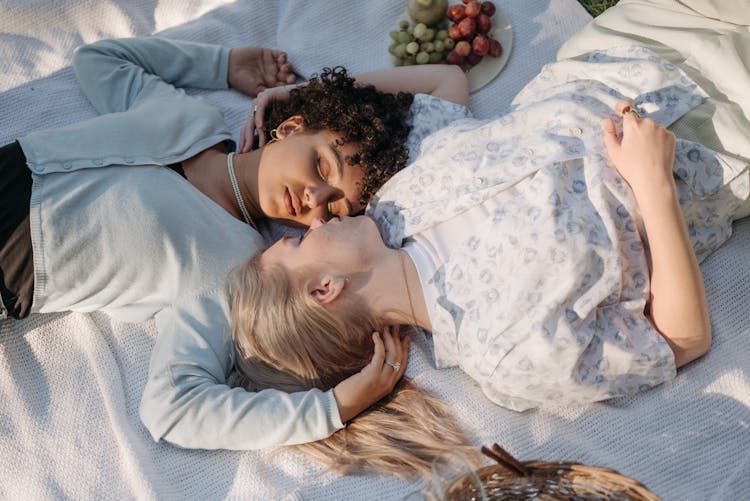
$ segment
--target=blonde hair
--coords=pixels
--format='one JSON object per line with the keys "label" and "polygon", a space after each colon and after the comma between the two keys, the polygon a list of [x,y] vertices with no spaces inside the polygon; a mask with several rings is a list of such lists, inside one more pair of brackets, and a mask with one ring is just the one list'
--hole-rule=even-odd
{"label": "blonde hair", "polygon": [[[236,367],[241,375],[237,384],[251,391],[274,388],[289,392],[306,390],[315,387],[326,391],[370,363],[374,348],[371,337],[372,331],[382,331],[383,325],[365,306],[361,299],[350,297],[335,309],[318,304],[306,291],[306,284],[295,287],[281,267],[260,265],[259,255],[232,271],[228,282],[230,301],[232,333],[237,353]],[[391,394],[349,422],[346,427],[324,440],[296,446],[337,472],[355,474],[376,472],[394,474],[404,479],[420,476],[429,477],[432,460],[442,453],[459,450],[476,463],[476,451],[461,432],[443,402],[405,379],[399,383]]]}

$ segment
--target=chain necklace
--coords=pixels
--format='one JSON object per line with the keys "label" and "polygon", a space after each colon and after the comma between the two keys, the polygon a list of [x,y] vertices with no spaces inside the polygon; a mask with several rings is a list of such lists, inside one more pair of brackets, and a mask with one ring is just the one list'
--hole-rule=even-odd
{"label": "chain necklace", "polygon": [[233,159],[234,153],[230,152],[227,156],[227,166],[229,175],[233,190],[241,212],[246,223],[252,227],[257,229],[257,228],[244,203],[239,187],[235,174]]}

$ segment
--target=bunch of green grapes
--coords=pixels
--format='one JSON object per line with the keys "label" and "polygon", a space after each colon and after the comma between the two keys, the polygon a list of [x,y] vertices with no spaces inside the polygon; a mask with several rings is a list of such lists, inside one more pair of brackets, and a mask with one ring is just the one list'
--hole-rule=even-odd
{"label": "bunch of green grapes", "polygon": [[393,55],[396,66],[420,64],[437,63],[444,61],[446,56],[455,47],[455,41],[449,37],[442,21],[436,25],[427,25],[423,23],[412,24],[407,20],[401,20],[399,24],[400,29],[389,32],[392,42],[388,51]]}

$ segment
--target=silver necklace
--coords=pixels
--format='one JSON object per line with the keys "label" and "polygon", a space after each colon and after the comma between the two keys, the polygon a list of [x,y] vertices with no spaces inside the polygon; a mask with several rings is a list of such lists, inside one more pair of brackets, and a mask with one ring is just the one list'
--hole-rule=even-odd
{"label": "silver necklace", "polygon": [[241,212],[246,223],[252,227],[256,228],[255,224],[246,207],[243,200],[235,174],[233,159],[234,153],[230,152],[227,156],[227,166],[229,175],[233,190]]}
{"label": "silver necklace", "polygon": [[404,277],[409,304],[414,326],[419,326],[415,313],[413,305],[412,298],[409,286],[405,263],[406,256],[405,258],[406,252],[402,249],[396,250],[399,254],[403,275]]}

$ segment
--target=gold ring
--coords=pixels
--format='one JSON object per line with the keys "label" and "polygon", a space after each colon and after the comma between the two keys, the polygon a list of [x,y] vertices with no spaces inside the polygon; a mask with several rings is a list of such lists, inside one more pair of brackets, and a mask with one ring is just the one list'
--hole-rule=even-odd
{"label": "gold ring", "polygon": [[640,118],[640,117],[639,113],[635,110],[635,108],[629,105],[626,105],[621,112],[621,117],[623,117],[628,113],[632,113],[635,117],[636,118]]}

